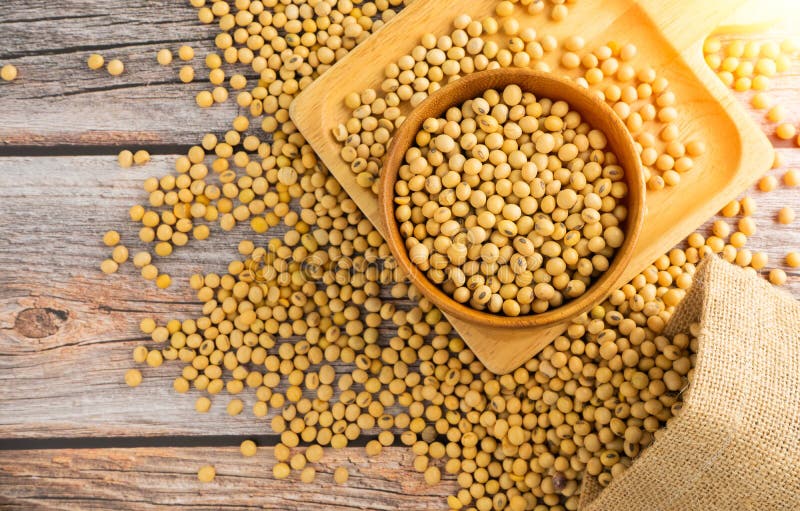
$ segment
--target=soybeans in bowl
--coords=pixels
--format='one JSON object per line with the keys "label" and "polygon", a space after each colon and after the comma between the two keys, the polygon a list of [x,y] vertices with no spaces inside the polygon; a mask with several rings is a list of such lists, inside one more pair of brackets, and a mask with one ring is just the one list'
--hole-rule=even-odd
{"label": "soybeans in bowl", "polygon": [[[587,295],[592,286],[608,273],[630,236],[637,236],[642,216],[643,181],[639,165],[624,165],[617,151],[622,145],[629,163],[635,151],[625,128],[614,124],[614,112],[597,109],[609,125],[619,128],[628,144],[619,143],[619,131],[614,130],[615,144],[610,143],[607,126],[599,125],[563,97],[551,97],[513,82],[484,89],[446,106],[433,115],[421,115],[415,130],[404,124],[411,137],[407,146],[397,155],[398,165],[388,173],[391,181],[391,231],[398,236],[400,263],[409,263],[412,280],[434,290],[444,308],[509,318],[544,316]],[[437,94],[428,101],[447,99]],[[539,80],[558,80],[537,74]]]}

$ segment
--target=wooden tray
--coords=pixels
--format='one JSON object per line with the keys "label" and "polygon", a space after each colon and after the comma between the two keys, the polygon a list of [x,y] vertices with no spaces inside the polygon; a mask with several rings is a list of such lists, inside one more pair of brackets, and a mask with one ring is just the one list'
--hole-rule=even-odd
{"label": "wooden tray", "polygon": [[[771,166],[773,152],[769,141],[704,62],[702,44],[705,37],[745,1],[669,0],[581,0],[572,6],[567,20],[561,23],[546,21],[545,16],[530,17],[530,25],[561,40],[578,32],[586,39],[588,49],[613,40],[621,44],[633,42],[639,49],[636,65],[648,64],[669,81],[679,103],[679,127],[684,140],[702,139],[706,142],[709,151],[698,159],[695,169],[685,174],[677,186],[648,194],[648,209],[638,247],[626,273],[626,280],[632,278],[658,257],[674,246],[741,192]],[[478,20],[493,13],[497,1],[451,0],[417,0],[378,32],[308,87],[293,103],[290,116],[318,154],[367,216],[378,225],[377,196],[356,184],[355,176],[339,156],[340,146],[331,134],[332,129],[350,117],[342,99],[351,92],[380,87],[385,66],[411,50],[424,33],[449,34],[454,18],[463,12]],[[568,322],[551,327],[509,330],[482,328],[449,318],[454,327],[486,367],[498,374],[507,373],[525,362],[564,331]],[[543,59],[555,68],[558,52],[553,52]],[[523,22],[526,16],[516,15]]]}

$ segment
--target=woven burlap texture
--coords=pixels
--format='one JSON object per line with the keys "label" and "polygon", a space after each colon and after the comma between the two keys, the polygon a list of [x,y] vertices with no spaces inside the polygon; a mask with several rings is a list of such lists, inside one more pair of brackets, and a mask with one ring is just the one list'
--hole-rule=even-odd
{"label": "woven burlap texture", "polygon": [[694,285],[676,311],[666,330],[666,336],[688,331],[690,323],[700,323],[699,345],[693,381],[686,395],[682,413],[671,422],[664,435],[642,454],[622,476],[603,489],[592,479],[584,482],[579,510],[584,511],[687,511],[800,510],[800,302],[757,277],[716,258],[710,258],[698,268]]}

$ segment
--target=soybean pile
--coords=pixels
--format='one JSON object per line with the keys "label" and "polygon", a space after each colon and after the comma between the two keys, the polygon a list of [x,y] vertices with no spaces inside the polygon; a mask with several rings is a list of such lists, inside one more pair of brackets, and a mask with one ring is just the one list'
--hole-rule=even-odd
{"label": "soybean pile", "polygon": [[[743,248],[756,228],[751,216],[756,206],[751,197],[729,203],[721,214],[737,220],[736,231],[722,221],[709,236],[695,233],[573,323],[552,344],[511,374],[496,376],[481,364],[438,310],[399,275],[385,242],[323,165],[289,118],[288,110],[296,95],[388,20],[407,2],[331,0],[191,0],[202,23],[219,25],[214,49],[195,70],[193,48],[178,48],[180,81],[190,82],[207,73],[210,88],[197,94],[196,103],[205,109],[233,98],[242,110],[223,134],[210,133],[175,162],[175,173],[145,180],[146,203],[132,206],[128,215],[139,227],[139,249],[132,254],[114,230],[102,239],[112,252],[100,269],[114,274],[131,261],[144,278],[168,289],[173,278],[157,268],[160,260],[244,222],[256,235],[235,244],[238,254],[222,273],[193,274],[189,282],[202,306],[196,317],[159,323],[146,318],[139,326],[151,340],[134,349],[133,360],[148,372],[168,361],[175,370],[174,391],[196,395],[195,410],[205,414],[228,393],[226,409],[231,416],[246,412],[244,394],[256,397],[249,413],[266,419],[280,441],[274,448],[273,477],[312,483],[328,449],[343,449],[363,435],[372,437],[364,449],[375,457],[386,447],[402,443],[415,454],[413,465],[429,485],[454,479],[458,489],[446,501],[450,510],[575,510],[584,478],[595,477],[603,486],[620,476],[681,410],[681,395],[691,383],[698,333],[695,329],[669,338],[663,335],[665,325],[684,295],[700,260],[714,253],[753,272],[767,267],[767,255]],[[590,49],[579,35],[562,41],[517,21],[515,13],[523,12],[562,24],[579,2],[562,0],[498,2],[495,15],[477,21],[465,15],[454,18],[450,34],[426,34],[412,52],[388,66],[380,86],[348,95],[347,106],[353,113],[332,134],[342,145],[341,154],[365,189],[375,189],[386,147],[408,110],[446,83],[471,72],[514,65],[556,72],[540,60],[546,54],[557,52],[561,68],[609,102],[633,134],[646,169],[647,186],[653,193],[676,184],[706,152],[703,140],[684,140],[678,127],[680,101],[652,68],[637,63],[635,46],[612,42]],[[143,150],[120,153],[120,167],[147,165],[150,155]],[[173,51],[165,48],[154,55],[154,64],[173,66]],[[129,369],[124,380],[135,388],[143,379],[141,369]],[[217,470],[208,464],[197,471],[200,481],[213,481]],[[342,465],[334,471],[334,482],[347,485],[350,470]],[[125,77],[123,62],[110,60],[106,71]],[[246,440],[241,447],[243,456],[257,455],[255,443]],[[99,54],[86,64],[98,72],[106,63]],[[778,267],[769,274],[775,284],[787,279]],[[797,173],[786,173],[784,185],[796,186]],[[504,47],[486,37],[500,34],[507,40]],[[786,257],[790,266],[800,265],[796,252]],[[17,71],[4,68],[3,79],[15,79]],[[786,211],[780,221],[793,222],[793,213]],[[228,75],[230,67],[248,70]]]}

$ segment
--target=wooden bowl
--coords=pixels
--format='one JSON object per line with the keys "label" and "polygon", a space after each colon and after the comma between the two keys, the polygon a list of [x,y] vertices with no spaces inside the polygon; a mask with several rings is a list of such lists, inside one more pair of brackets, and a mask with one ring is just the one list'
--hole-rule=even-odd
{"label": "wooden bowl", "polygon": [[[518,68],[511,68],[475,73],[451,83],[434,94],[413,110],[394,135],[382,171],[378,201],[380,217],[388,237],[387,242],[400,267],[407,273],[415,286],[442,311],[465,322],[491,327],[516,328],[553,325],[586,312],[606,297],[610,292],[621,284],[620,279],[631,257],[642,227],[645,210],[645,185],[641,162],[629,132],[624,124],[606,103],[571,81],[549,74]],[[542,313],[513,317],[481,311],[456,301],[428,279],[410,260],[395,217],[394,191],[399,169],[422,124],[427,118],[440,116],[450,107],[460,105],[490,89],[502,89],[511,84],[518,84],[525,92],[532,92],[538,97],[565,101],[596,129],[601,130],[607,137],[609,149],[614,152],[625,172],[628,192],[625,202],[628,208],[628,215],[623,227],[625,238],[623,245],[617,249],[608,270],[589,286],[584,294],[557,308]]]}

